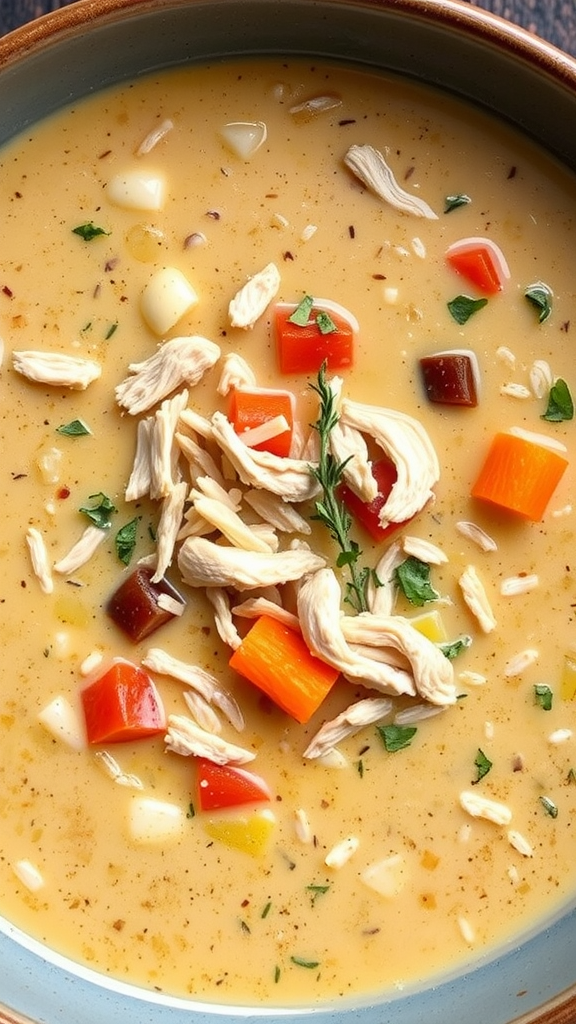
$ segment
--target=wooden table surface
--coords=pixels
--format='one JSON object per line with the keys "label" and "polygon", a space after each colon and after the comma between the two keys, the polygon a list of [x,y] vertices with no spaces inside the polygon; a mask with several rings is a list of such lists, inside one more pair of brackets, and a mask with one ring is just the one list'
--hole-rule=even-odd
{"label": "wooden table surface", "polygon": [[[537,34],[576,57],[576,0],[471,0],[469,1],[508,19]],[[66,5],[72,0],[0,0],[0,34],[3,34],[42,14]]]}

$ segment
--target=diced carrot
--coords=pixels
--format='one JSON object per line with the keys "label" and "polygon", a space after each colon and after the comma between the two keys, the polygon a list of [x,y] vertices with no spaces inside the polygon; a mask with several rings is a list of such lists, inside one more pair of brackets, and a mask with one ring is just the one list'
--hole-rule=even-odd
{"label": "diced carrot", "polygon": [[97,679],[82,691],[81,698],[85,719],[87,736],[89,744],[110,743],[135,740],[155,735],[165,731],[166,725],[165,714],[159,694],[153,681],[143,669],[127,661],[118,659]]}
{"label": "diced carrot", "polygon": [[265,450],[282,457],[289,456],[294,420],[295,398],[291,391],[241,387],[232,389],[230,397],[228,416],[236,432],[241,436],[244,431],[252,430],[279,417],[284,417],[288,425],[288,429],[253,447],[258,450]]}
{"label": "diced carrot", "polygon": [[254,773],[230,764],[221,765],[204,758],[197,758],[197,783],[198,805],[201,811],[205,811],[271,800],[272,794],[265,780]]}
{"label": "diced carrot", "polygon": [[270,616],[262,615],[256,621],[230,659],[230,666],[264,692],[281,708],[301,723],[306,723],[323,701],[339,676],[339,671],[312,655],[300,634]]}
{"label": "diced carrot", "polygon": [[510,433],[498,433],[493,440],[479,475],[472,489],[472,496],[508,510],[533,521],[540,521],[555,489],[568,465],[567,460],[556,451],[526,438]]}
{"label": "diced carrot", "polygon": [[317,373],[323,364],[331,371],[351,368],[354,356],[354,344],[359,329],[357,320],[347,309],[329,300],[314,300],[307,295],[299,306],[279,302],[274,308],[274,323],[279,365],[282,373]]}
{"label": "diced carrot", "polygon": [[445,256],[448,263],[454,270],[478,288],[483,294],[490,295],[495,294],[503,288],[505,281],[510,278],[510,272],[504,256],[500,248],[491,239],[472,237],[462,239],[452,244],[446,252]]}
{"label": "diced carrot", "polygon": [[399,523],[390,523],[383,528],[380,524],[380,511],[387,501],[393,485],[397,478],[397,473],[394,465],[387,457],[373,462],[372,467],[372,473],[378,485],[378,493],[372,501],[366,502],[356,495],[347,484],[342,484],[338,489],[338,496],[355,519],[376,542],[380,542],[405,525],[405,522]]}

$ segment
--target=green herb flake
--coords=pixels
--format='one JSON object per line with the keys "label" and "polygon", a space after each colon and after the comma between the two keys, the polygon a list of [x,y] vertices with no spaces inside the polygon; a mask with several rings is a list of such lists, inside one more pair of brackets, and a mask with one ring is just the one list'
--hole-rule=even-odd
{"label": "green herb flake", "polygon": [[72,437],[86,436],[91,434],[89,427],[80,419],[76,419],[66,424],[61,425],[57,428],[57,432],[65,436]]}
{"label": "green herb flake", "polygon": [[546,711],[550,711],[552,709],[553,699],[553,692],[547,684],[534,684],[534,699],[536,704]]}
{"label": "green herb flake", "polygon": [[78,510],[88,517],[94,525],[101,529],[106,530],[110,528],[112,516],[117,510],[109,498],[104,493],[100,492],[89,496],[89,500],[97,503],[90,507],[82,507]]}
{"label": "green herb flake", "polygon": [[476,780],[473,780],[473,784],[477,784],[483,778],[488,774],[494,764],[479,747],[474,762],[477,772]]}
{"label": "green herb flake", "polygon": [[377,726],[377,731],[381,738],[387,752],[392,753],[404,749],[410,745],[412,739],[417,731],[417,727],[413,726],[405,726],[394,724]]}
{"label": "green herb flake", "polygon": [[541,796],[540,801],[547,815],[548,815],[554,819],[558,818],[558,808],[554,802],[547,796]]}
{"label": "green herb flake", "polygon": [[538,312],[538,322],[543,324],[550,316],[552,311],[553,295],[552,289],[542,281],[538,281],[528,286],[525,290],[524,294],[526,299],[535,307]]}
{"label": "green herb flake", "polygon": [[439,643],[438,646],[447,659],[453,660],[466,649],[470,647],[472,643],[472,637],[469,635],[463,635],[453,641]]}
{"label": "green herb flake", "polygon": [[474,313],[486,306],[488,301],[486,298],[474,299],[465,295],[458,295],[447,303],[448,309],[453,319],[460,325],[464,325]]}
{"label": "green herb flake", "polygon": [[440,595],[432,586],[430,582],[430,565],[413,556],[409,556],[405,561],[398,565],[395,571],[395,580],[409,602],[414,605],[420,607],[426,603],[438,599]]}
{"label": "green herb flake", "polygon": [[280,968],[277,964],[274,969],[274,982],[276,985],[279,981],[281,976],[281,972]]}
{"label": "green herb flake", "polygon": [[310,316],[313,306],[313,297],[306,294],[294,311],[288,318],[288,322],[295,324],[297,326],[304,327],[308,325]]}
{"label": "green herb flake", "polygon": [[471,202],[471,198],[466,194],[460,193],[458,194],[450,195],[445,197],[445,204],[444,213],[447,214],[462,206],[469,204]]}
{"label": "green herb flake", "polygon": [[562,378],[558,378],[550,388],[546,412],[540,418],[549,422],[556,422],[569,421],[574,418],[574,406],[572,397],[567,384]]}
{"label": "green herb flake", "polygon": [[290,959],[292,963],[298,966],[308,969],[317,969],[320,965],[319,961],[310,960],[297,956],[291,956]]}
{"label": "green herb flake", "polygon": [[272,907],[272,902],[268,901],[265,905],[261,913],[261,919],[263,919],[267,918],[269,914]]}
{"label": "green herb flake", "polygon": [[196,814],[195,809],[193,803],[189,803],[188,809],[186,814],[186,818],[188,819],[192,819],[194,818]]}
{"label": "green herb flake", "polygon": [[81,224],[71,230],[77,235],[87,242],[88,242],[99,236],[111,234],[104,229],[95,225],[92,221]]}
{"label": "green herb flake", "polygon": [[314,906],[316,901],[318,897],[325,894],[330,890],[330,886],[328,885],[311,884],[306,886],[306,891],[311,894],[311,905]]}
{"label": "green herb flake", "polygon": [[319,311],[315,317],[315,321],[321,334],[326,335],[333,333],[337,333],[338,329],[336,325],[330,316],[326,311]]}
{"label": "green herb flake", "polygon": [[345,599],[357,612],[368,611],[366,591],[370,573],[368,569],[359,569],[357,563],[362,553],[358,543],[349,537],[352,519],[345,506],[337,497],[337,491],[342,479],[346,462],[340,462],[334,458],[330,450],[330,435],[339,419],[335,404],[335,396],[325,377],[326,366],[325,362],[318,372],[317,383],[310,385],[320,398],[319,418],[314,426],[319,435],[320,443],[320,451],[317,465],[310,467],[310,472],[320,485],[323,496],[315,502],[315,510],[312,519],[323,523],[329,531],[331,538],[339,545],[340,551],[336,562],[339,568],[346,567],[349,571],[351,579],[347,585]]}
{"label": "green herb flake", "polygon": [[114,322],[116,323],[111,324],[107,331],[105,335],[105,340],[109,340],[114,334],[118,328],[118,322]]}
{"label": "green herb flake", "polygon": [[360,778],[363,778],[365,769],[364,768],[364,763],[362,759],[359,759],[355,764],[356,769],[358,774]]}
{"label": "green herb flake", "polygon": [[137,516],[119,529],[115,536],[115,546],[117,557],[124,565],[128,565],[130,561],[136,545],[137,537],[137,530],[139,519]]}

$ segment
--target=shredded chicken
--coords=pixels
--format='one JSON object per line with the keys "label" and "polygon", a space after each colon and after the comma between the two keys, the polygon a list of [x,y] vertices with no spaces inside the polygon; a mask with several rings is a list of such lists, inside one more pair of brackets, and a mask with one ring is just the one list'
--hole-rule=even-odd
{"label": "shredded chicken", "polygon": [[231,610],[233,615],[244,618],[250,619],[254,619],[258,618],[262,615],[266,615],[279,621],[298,632],[300,632],[300,627],[299,618],[278,604],[270,600],[262,597],[248,599],[238,605],[233,606]]}
{"label": "shredded chicken", "polygon": [[54,565],[55,571],[62,575],[70,576],[90,560],[97,549],[106,539],[108,535],[108,531],[90,524],[85,530],[80,538],[65,556]]}
{"label": "shredded chicken", "polygon": [[507,806],[498,802],[482,796],[477,793],[469,791],[462,791],[459,798],[461,807],[472,817],[480,817],[500,825],[508,825],[512,818],[512,813]]}
{"label": "shredded chicken", "polygon": [[473,565],[468,565],[460,577],[459,583],[465,602],[472,613],[476,618],[483,632],[488,633],[494,630],[497,623],[484,587]]}
{"label": "shredded chicken", "polygon": [[137,415],[148,410],[184,384],[195,386],[220,357],[220,349],[218,345],[200,336],[174,338],[163,343],[152,356],[142,362],[129,365],[130,375],[115,388],[117,403],[132,415]]}
{"label": "shredded chicken", "polygon": [[254,530],[242,520],[238,514],[226,503],[206,496],[193,489],[190,496],[197,513],[220,532],[234,547],[249,551],[267,553],[271,551],[270,545]]}
{"label": "shredded chicken", "polygon": [[400,541],[394,541],[385,551],[375,567],[374,574],[377,581],[377,585],[371,577],[367,590],[367,600],[369,611],[379,615],[391,615],[395,605],[397,593],[397,586],[395,580],[395,570],[404,560],[404,553]]}
{"label": "shredded chicken", "polygon": [[487,552],[497,550],[497,544],[483,529],[473,522],[463,521],[456,522],[456,529],[461,535],[466,537],[478,546],[482,551]]}
{"label": "shredded chicken", "polygon": [[381,152],[370,145],[354,145],[349,148],[344,158],[344,162],[360,181],[380,198],[398,210],[419,217],[436,220],[437,216],[427,203],[419,197],[407,192],[398,184],[392,171]]}
{"label": "shredded chicken", "polygon": [[241,645],[241,638],[234,625],[230,607],[230,598],[226,591],[222,588],[214,587],[209,587],[206,592],[207,597],[214,609],[215,624],[219,635],[222,641],[228,646],[235,650]]}
{"label": "shredded chicken", "polygon": [[168,118],[163,120],[160,124],[154,127],[144,138],[139,145],[136,151],[136,155],[140,156],[148,154],[173,128],[174,124],[172,120]]}
{"label": "shredded chicken", "polygon": [[41,590],[47,595],[53,592],[54,586],[48,554],[43,536],[40,531],[33,527],[29,527],[26,533],[26,540],[30,555],[33,570],[39,582]]}
{"label": "shredded chicken", "polygon": [[280,284],[280,275],[274,263],[270,263],[251,278],[247,282],[236,294],[229,304],[229,315],[231,326],[247,329],[252,327],[263,313],[278,291]]}
{"label": "shredded chicken", "polygon": [[159,582],[163,577],[171,564],[184,509],[188,488],[185,481],[175,485],[169,494],[163,499],[161,513],[156,536],[157,563],[155,572],[152,578],[152,582]]}
{"label": "shredded chicken", "polygon": [[222,486],[225,482],[224,477],[211,454],[194,439],[183,433],[176,432],[175,441],[188,463],[190,477],[192,484],[196,484],[199,476],[207,476]]}
{"label": "shredded chicken", "polygon": [[152,441],[154,426],[154,417],[148,417],[139,421],[137,429],[136,450],[131,474],[125,492],[125,501],[135,501],[148,494],[151,486],[151,463]]}
{"label": "shredded chicken", "polygon": [[367,658],[354,652],[347,642],[341,627],[342,618],[340,613],[341,593],[337,578],[331,568],[322,568],[304,581],[298,591],[297,605],[302,634],[311,652],[342,672],[349,679],[353,679],[387,694],[408,694],[413,696],[416,692],[412,676],[407,672],[385,663]]}
{"label": "shredded chicken", "polygon": [[350,426],[372,437],[394,463],[396,468],[397,478],[379,516],[380,524],[384,527],[391,522],[404,522],[422,509],[433,496],[433,487],[440,477],[440,469],[436,453],[425,429],[417,420],[401,412],[360,403],[344,398],[341,405],[341,423]]}
{"label": "shredded chicken", "polygon": [[249,551],[219,545],[202,537],[189,537],[183,543],[178,556],[178,564],[184,582],[196,587],[233,587],[239,590],[251,589],[300,579],[308,573],[314,572],[325,564],[323,558],[307,550],[289,550],[268,553]]}
{"label": "shredded chicken", "polygon": [[182,410],[186,407],[188,400],[188,393],[186,390],[164,401],[156,412],[154,418],[154,428],[152,432],[151,457],[151,477],[150,496],[154,499],[162,498],[168,495],[178,481],[178,473],[177,468],[180,450],[175,441],[175,430]]}
{"label": "shredded chicken", "polygon": [[353,492],[363,501],[367,503],[371,502],[378,494],[378,484],[372,473],[372,464],[369,458],[367,446],[362,433],[357,429],[339,420],[330,432],[330,448],[335,459],[344,465],[343,475],[346,482]]}
{"label": "shredded chicken", "polygon": [[392,709],[392,701],[386,698],[367,698],[353,704],[332,720],[325,722],[310,742],[302,755],[306,758],[312,759],[323,755],[336,746],[341,740],[356,733],[366,726],[380,721],[386,717]]}
{"label": "shredded chicken", "polygon": [[229,459],[242,482],[256,488],[262,488],[278,495],[286,501],[297,502],[308,500],[318,492],[318,485],[311,474],[309,462],[280,457],[265,451],[257,451],[246,447],[238,436],[229,420],[219,411],[212,416],[212,436]]}
{"label": "shredded chicken", "polygon": [[254,753],[229,742],[214,733],[207,732],[186,716],[170,715],[168,719],[167,733],[165,737],[166,749],[183,756],[192,756],[204,757],[219,765],[229,764],[242,765],[254,759]]}
{"label": "shredded chicken", "polygon": [[423,698],[437,705],[450,705],[456,702],[456,690],[452,663],[436,645],[411,625],[410,621],[400,616],[376,616],[369,613],[363,613],[357,616],[344,616],[341,621],[342,634],[348,642],[380,647],[391,647],[402,653],[410,662],[417,691]]}
{"label": "shredded chicken", "polygon": [[222,360],[222,366],[220,379],[217,388],[218,393],[223,396],[227,396],[233,388],[241,387],[252,388],[256,386],[256,377],[247,361],[241,356],[236,353],[227,353]]}
{"label": "shredded chicken", "polygon": [[222,727],[219,717],[209,703],[204,697],[194,690],[188,690],[183,693],[184,700],[190,713],[200,728],[208,732],[216,735],[220,735]]}
{"label": "shredded chicken", "polygon": [[440,565],[448,562],[448,558],[442,550],[430,542],[421,538],[405,535],[402,539],[402,546],[405,554],[411,556],[431,565]]}
{"label": "shredded chicken", "polygon": [[309,522],[301,516],[299,512],[291,505],[283,501],[278,496],[262,490],[251,489],[245,492],[244,501],[254,509],[260,517],[278,530],[292,534],[297,533],[307,535],[311,534],[311,527]]}
{"label": "shredded chicken", "polygon": [[15,370],[31,381],[56,386],[66,387],[76,390],[85,390],[89,384],[101,376],[102,369],[99,363],[92,360],[60,353],[27,350],[27,351],[13,351],[13,366]]}
{"label": "shredded chicken", "polygon": [[161,675],[165,675],[184,683],[197,692],[210,704],[214,705],[222,712],[238,732],[244,728],[244,719],[239,706],[235,699],[220,683],[217,679],[205,670],[197,666],[186,663],[176,659],[160,648],[150,648],[142,661],[142,665],[151,671]]}

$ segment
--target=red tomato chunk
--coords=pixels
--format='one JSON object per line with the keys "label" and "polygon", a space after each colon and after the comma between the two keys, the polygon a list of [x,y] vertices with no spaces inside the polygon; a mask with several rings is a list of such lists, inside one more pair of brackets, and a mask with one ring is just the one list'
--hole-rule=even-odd
{"label": "red tomato chunk", "polygon": [[166,721],[164,709],[154,682],[140,667],[123,660],[118,660],[101,676],[81,692],[81,699],[85,718],[88,742],[92,744],[111,743],[136,740],[152,736],[165,731]]}
{"label": "red tomato chunk", "polygon": [[205,758],[197,758],[197,782],[198,806],[201,811],[206,811],[271,800],[271,792],[265,780],[259,776],[242,768],[231,765],[219,765]]}
{"label": "red tomato chunk", "polygon": [[[282,373],[317,373],[323,364],[331,371],[348,369],[353,365],[355,336],[357,332],[357,326],[354,318],[349,313],[350,319],[334,310],[331,304],[329,310],[324,310],[320,304],[312,306],[307,324],[302,326],[291,322],[290,318],[298,307],[290,304],[278,303],[274,309],[274,327],[276,339],[279,365]],[[317,317],[327,312],[336,329],[324,334],[318,324]]]}

